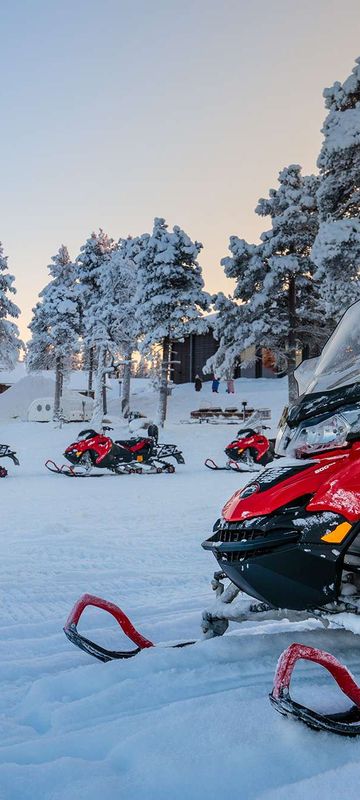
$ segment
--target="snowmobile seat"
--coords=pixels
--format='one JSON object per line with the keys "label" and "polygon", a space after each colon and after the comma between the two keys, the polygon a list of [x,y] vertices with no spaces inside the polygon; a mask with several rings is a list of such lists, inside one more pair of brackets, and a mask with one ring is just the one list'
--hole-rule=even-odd
{"label": "snowmobile seat", "polygon": [[115,440],[115,444],[120,445],[118,446],[128,448],[134,446],[138,443],[142,441],[147,440],[147,437],[132,437],[132,438],[125,440]]}

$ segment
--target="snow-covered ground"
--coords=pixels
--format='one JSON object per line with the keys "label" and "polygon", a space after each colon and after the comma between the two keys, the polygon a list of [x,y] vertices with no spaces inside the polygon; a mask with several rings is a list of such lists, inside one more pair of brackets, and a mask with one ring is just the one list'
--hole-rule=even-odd
{"label": "snow-covered ground", "polygon": [[[236,426],[179,424],[200,401],[214,400],[207,384],[199,397],[190,386],[176,387],[170,402],[169,421],[162,438],[180,445],[187,461],[172,475],[135,476],[72,480],[47,473],[43,465],[47,456],[59,461],[66,445],[75,438],[80,426],[71,424],[58,431],[50,425],[15,422],[0,426],[0,438],[17,449],[22,466],[9,468],[10,476],[1,482],[2,518],[0,542],[1,646],[0,741],[0,800],[113,800],[126,797],[134,800],[219,800],[231,796],[244,800],[308,800],[322,795],[331,800],[345,795],[347,800],[358,798],[360,773],[359,743],[317,733],[277,715],[267,702],[278,655],[294,639],[332,650],[359,676],[358,641],[353,634],[298,623],[295,632],[287,622],[234,626],[225,637],[178,650],[162,648],[144,651],[133,660],[102,664],[69,644],[61,628],[74,601],[85,591],[103,596],[121,605],[144,635],[158,643],[199,637],[201,612],[214,601],[209,584],[217,562],[200,548],[227,497],[248,479],[232,473],[213,473],[202,466],[207,455],[221,460],[223,448],[237,430]],[[272,407],[274,424],[285,402],[286,387],[283,381],[237,381],[235,399]],[[87,611],[83,629],[106,645],[121,648],[123,641],[118,628],[101,611]],[[328,683],[324,673],[306,663],[298,669],[300,693],[325,706]],[[151,415],[154,410],[154,396],[145,384],[135,384],[135,406]],[[220,393],[215,404],[231,406],[233,398]]]}

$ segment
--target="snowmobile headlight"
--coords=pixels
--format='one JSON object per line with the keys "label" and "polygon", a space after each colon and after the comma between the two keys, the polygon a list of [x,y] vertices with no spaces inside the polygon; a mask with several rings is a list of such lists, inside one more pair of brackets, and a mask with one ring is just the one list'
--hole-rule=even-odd
{"label": "snowmobile headlight", "polygon": [[316,424],[311,425],[307,424],[300,428],[297,434],[292,441],[292,446],[297,457],[299,457],[321,451],[342,447],[346,444],[347,436],[351,429],[349,422],[340,414],[334,414],[334,415]]}

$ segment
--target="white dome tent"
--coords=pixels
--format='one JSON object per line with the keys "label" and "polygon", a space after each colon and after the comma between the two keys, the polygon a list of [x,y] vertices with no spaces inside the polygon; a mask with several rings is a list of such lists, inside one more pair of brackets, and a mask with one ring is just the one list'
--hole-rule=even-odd
{"label": "white dome tent", "polygon": [[[62,397],[60,416],[67,422],[71,422],[90,421],[93,411],[93,401],[91,398],[84,396],[77,392],[65,392]],[[27,416],[28,421],[33,422],[49,422],[53,419],[54,409],[54,396],[36,397],[31,403],[28,409]]]}

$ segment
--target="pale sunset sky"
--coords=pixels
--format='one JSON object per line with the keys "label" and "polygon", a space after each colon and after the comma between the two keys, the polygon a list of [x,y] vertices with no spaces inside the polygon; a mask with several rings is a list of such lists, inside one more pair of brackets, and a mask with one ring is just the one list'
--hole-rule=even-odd
{"label": "pale sunset sky", "polygon": [[164,216],[171,227],[176,223],[205,245],[200,258],[208,291],[231,290],[218,263],[226,253],[231,233],[255,242],[268,223],[253,213],[257,200],[275,186],[279,170],[290,163],[301,163],[305,172],[314,172],[322,139],[321,128],[325,115],[322,90],[337,80],[343,81],[350,73],[356,57],[360,55],[360,0],[165,0],[2,0],[0,61],[2,157],[0,209],[0,235],[18,291],[15,299],[21,309],[20,330],[26,340],[32,307],[48,279],[47,264],[63,242],[74,259],[91,231],[101,227],[115,239],[150,231],[154,216]]}

